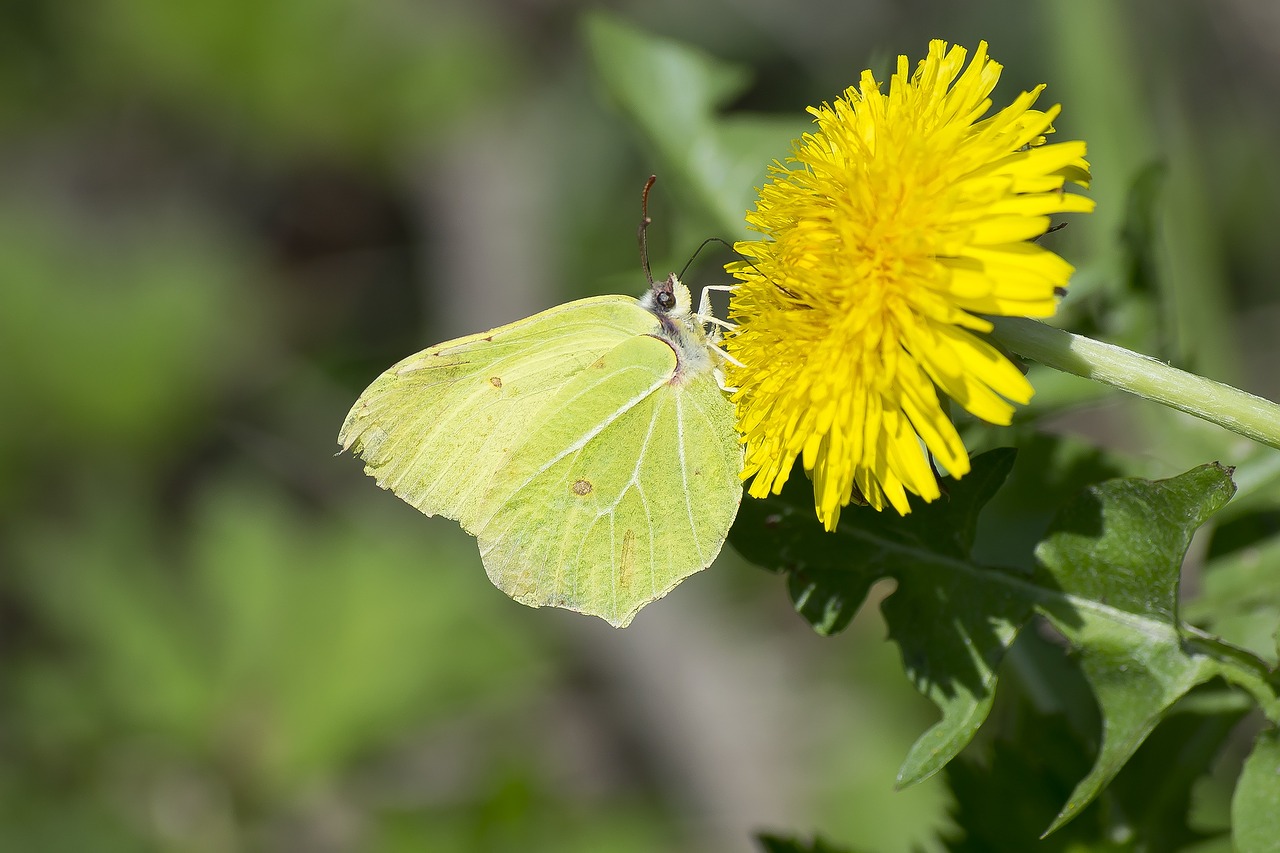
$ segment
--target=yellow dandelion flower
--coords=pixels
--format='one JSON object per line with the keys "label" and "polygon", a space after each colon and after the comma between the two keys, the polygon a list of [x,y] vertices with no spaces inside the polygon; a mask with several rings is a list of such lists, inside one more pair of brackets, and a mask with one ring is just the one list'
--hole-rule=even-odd
{"label": "yellow dandelion flower", "polygon": [[775,162],[748,222],[764,239],[739,242],[729,314],[738,325],[725,344],[739,364],[729,367],[753,497],[780,491],[798,456],[813,480],[817,515],[832,530],[843,507],[853,500],[908,513],[907,492],[932,501],[941,493],[927,452],[954,477],[969,472],[968,453],[940,401],[938,389],[974,415],[994,424],[1009,424],[1015,403],[1027,404],[1034,390],[1020,371],[980,335],[992,327],[980,314],[1045,317],[1055,313],[1055,288],[1065,286],[1074,268],[1032,241],[1050,228],[1049,214],[1092,211],[1092,200],[1063,191],[1065,180],[1088,186],[1084,142],[1044,143],[1060,108],[1031,109],[1044,86],[1022,94],[1007,107],[984,119],[1001,69],[981,42],[967,68],[964,49],[935,40],[913,74],[901,55],[885,95],[869,70],[834,103],[810,109],[817,129],[799,139],[786,163]]}

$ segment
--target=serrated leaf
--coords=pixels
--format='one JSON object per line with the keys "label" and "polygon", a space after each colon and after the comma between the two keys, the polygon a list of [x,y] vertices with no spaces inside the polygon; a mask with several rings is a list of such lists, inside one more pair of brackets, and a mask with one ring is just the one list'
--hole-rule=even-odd
{"label": "serrated leaf", "polygon": [[834,534],[823,533],[813,516],[810,492],[804,480],[770,500],[745,502],[730,540],[747,559],[786,573],[795,607],[820,633],[829,634],[846,626],[877,579],[894,577],[899,588],[881,605],[893,640],[899,644],[908,676],[942,710],[942,720],[916,741],[899,774],[900,785],[921,780],[946,764],[972,737],[989,710],[996,681],[996,670],[1008,647],[1034,613],[1046,617],[1074,647],[1103,715],[1103,740],[1092,771],[1075,788],[1049,832],[1079,813],[1110,781],[1174,703],[1195,686],[1217,676],[1246,689],[1273,719],[1280,713],[1267,665],[1253,655],[1178,622],[1177,601],[1180,566],[1194,531],[1229,500],[1234,490],[1229,470],[1212,463],[1166,481],[1114,480],[1089,488],[1063,507],[1036,553],[1040,565],[1032,574],[977,563],[970,555],[976,514],[1005,479],[1013,452],[997,450],[974,458],[971,475],[948,486],[949,498],[930,505],[915,505],[907,518],[869,511],[847,510]]}
{"label": "serrated leaf", "polygon": [[763,183],[768,163],[789,153],[791,140],[799,137],[806,123],[802,112],[786,117],[758,115],[719,115],[720,108],[747,87],[750,73],[743,67],[719,60],[681,43],[651,35],[606,13],[596,11],[585,18],[585,34],[597,71],[606,89],[661,159],[661,172],[671,172],[678,192],[690,194],[730,240],[745,234],[744,213],[753,202],[753,188]]}
{"label": "serrated leaf", "polygon": [[1013,463],[1015,451],[1000,448],[974,458],[969,476],[948,483],[949,497],[932,504],[916,504],[908,517],[853,508],[843,514],[837,531],[827,535],[814,516],[811,487],[803,477],[793,477],[781,495],[761,501],[744,501],[729,540],[746,559],[787,573],[789,591],[798,611],[820,634],[831,635],[847,626],[878,579],[891,576],[899,581],[899,589],[882,604],[891,638],[900,645],[907,674],[918,689],[938,705],[944,717],[915,743],[898,774],[899,786],[917,783],[937,772],[968,743],[990,710],[999,662],[1032,611],[1031,598],[1021,592],[1029,576],[1016,570],[981,566],[969,560],[979,511],[1002,485]]}
{"label": "serrated leaf", "polygon": [[1041,569],[1035,581],[1044,588],[1059,590],[1037,607],[1076,649],[1103,716],[1103,738],[1093,769],[1079,784],[1048,831],[1052,832],[1090,803],[1121,768],[1174,703],[1195,686],[1219,675],[1258,690],[1264,700],[1266,665],[1209,637],[1194,646],[1177,618],[1180,565],[1195,531],[1235,493],[1229,470],[1215,463],[1167,480],[1116,479],[1090,488],[1064,506],[1036,553]]}
{"label": "serrated leaf", "polygon": [[1280,853],[1280,732],[1272,728],[1260,733],[1255,741],[1253,750],[1245,762],[1232,802],[1233,838],[1236,848],[1241,853]]}

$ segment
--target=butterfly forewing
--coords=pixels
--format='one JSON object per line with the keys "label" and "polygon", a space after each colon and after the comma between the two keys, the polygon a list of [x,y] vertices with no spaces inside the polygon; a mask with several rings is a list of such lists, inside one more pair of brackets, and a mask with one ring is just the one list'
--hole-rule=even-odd
{"label": "butterfly forewing", "polygon": [[632,298],[607,296],[573,302],[494,330],[441,344],[409,357],[387,370],[364,391],[349,413],[338,438],[342,447],[353,449],[366,462],[366,472],[391,491],[426,514],[453,518],[474,535],[483,497],[515,448],[529,439],[530,424],[546,417],[543,411],[561,389],[595,361],[622,342],[653,329],[656,319]]}
{"label": "butterfly forewing", "polygon": [[710,564],[722,546],[740,499],[741,452],[733,424],[733,410],[709,371],[675,381],[676,358],[671,346],[644,334],[624,340],[560,388],[528,426],[530,437],[496,471],[475,531],[492,582],[517,600],[535,606],[552,605],[597,615],[618,626],[626,625],[641,607],[665,594],[684,578]]}

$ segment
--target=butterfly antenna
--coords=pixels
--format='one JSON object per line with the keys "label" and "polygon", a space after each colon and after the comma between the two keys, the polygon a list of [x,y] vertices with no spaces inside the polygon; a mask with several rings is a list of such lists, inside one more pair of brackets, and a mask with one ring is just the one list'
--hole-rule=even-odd
{"label": "butterfly antenna", "polygon": [[692,255],[678,276],[683,280],[686,272],[701,251],[710,243],[719,243],[728,249],[733,252],[733,246],[723,239],[716,237],[709,237],[702,242]]}
{"label": "butterfly antenna", "polygon": [[652,223],[647,211],[647,203],[650,190],[656,181],[656,175],[651,175],[646,182],[642,194],[642,216],[638,231],[638,239],[643,270],[649,285],[653,287],[654,281],[651,271],[647,250],[647,241],[646,237],[647,227]]}
{"label": "butterfly antenna", "polygon": [[702,249],[706,247],[709,243],[716,242],[724,246],[737,256],[739,260],[754,269],[763,278],[798,303],[802,307],[809,307],[792,291],[774,281],[762,272],[753,261],[737,252],[733,245],[719,237],[711,237],[703,241],[680,273],[682,279],[685,272]]}

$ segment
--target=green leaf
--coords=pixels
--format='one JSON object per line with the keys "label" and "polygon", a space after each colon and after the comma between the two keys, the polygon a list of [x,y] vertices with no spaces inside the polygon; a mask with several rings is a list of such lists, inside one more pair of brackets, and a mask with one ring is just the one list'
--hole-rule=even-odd
{"label": "green leaf", "polygon": [[1169,480],[1116,479],[1087,489],[1061,509],[1036,554],[1039,566],[1031,573],[979,564],[971,556],[977,513],[1001,485],[1012,462],[1011,450],[976,456],[970,476],[948,484],[949,497],[932,505],[915,504],[906,518],[855,509],[844,512],[836,532],[825,534],[814,517],[809,486],[797,476],[779,496],[744,503],[730,541],[748,559],[787,574],[789,590],[798,611],[823,635],[845,627],[878,579],[891,576],[899,586],[881,605],[893,640],[899,644],[909,679],[942,710],[942,720],[917,740],[900,771],[899,784],[918,782],[946,764],[972,737],[990,709],[998,665],[1017,634],[1035,613],[1047,619],[1071,645],[1095,694],[1103,720],[1102,744],[1092,770],[1076,787],[1049,831],[1076,816],[1112,779],[1170,708],[1195,686],[1217,676],[1246,690],[1273,720],[1280,712],[1268,665],[1251,654],[1177,621],[1178,582],[1181,563],[1194,531],[1229,500],[1234,490],[1229,470],[1211,463]]}
{"label": "green leaf", "polygon": [[1088,813],[1097,813],[1107,821],[1102,827],[1105,837],[1140,838],[1148,850],[1181,850],[1196,842],[1205,843],[1213,839],[1226,840],[1220,828],[1203,826],[1193,811],[1193,796],[1198,783],[1203,783],[1202,794],[1214,781],[1210,777],[1215,761],[1248,708],[1220,708],[1213,700],[1222,694],[1211,687],[1199,690],[1178,704],[1145,741]]}
{"label": "green leaf", "polygon": [[1277,853],[1280,849],[1280,734],[1272,727],[1260,733],[1255,742],[1253,751],[1246,760],[1232,802],[1233,838],[1237,850],[1243,853]]}
{"label": "green leaf", "polygon": [[907,517],[855,508],[843,513],[836,532],[825,535],[814,514],[811,489],[804,477],[793,477],[780,496],[762,501],[745,500],[729,539],[746,559],[788,573],[788,588],[797,609],[821,635],[834,634],[848,625],[878,578],[896,577],[900,587],[882,606],[892,639],[900,645],[907,674],[918,689],[938,705],[944,717],[915,743],[898,775],[898,785],[911,785],[936,773],[967,744],[990,711],[999,661],[1032,611],[1031,598],[1018,592],[1026,583],[1026,574],[1014,570],[979,566],[969,560],[979,511],[1002,485],[1013,463],[1015,451],[1000,448],[974,458],[971,473],[960,481],[948,481],[948,497],[932,504],[915,504]]}
{"label": "green leaf", "polygon": [[[1009,726],[980,760],[968,753],[947,766],[945,774],[954,799],[952,815],[956,831],[947,834],[946,847],[952,853],[1015,853],[1032,849],[1049,853],[1083,845],[1099,836],[1099,828],[1084,820],[1038,846],[1037,840],[1047,822],[1051,820],[1072,785],[1072,780],[1088,770],[1085,747],[1061,714],[1027,714],[1030,724]],[[1014,722],[1025,718],[1019,713]]]}
{"label": "green leaf", "polygon": [[[1065,715],[1040,711],[1032,694],[1005,689],[997,710],[1003,724],[997,737],[973,748],[945,768],[955,805],[951,815],[958,833],[945,840],[951,853],[1019,853],[1027,851],[1133,850],[1138,839],[1146,850],[1182,850],[1218,837],[1217,831],[1195,826],[1191,821],[1192,788],[1207,774],[1243,710],[1227,713],[1191,711],[1185,703],[1159,726],[1103,795],[1076,820],[1042,842],[1039,837],[1090,764],[1090,754],[1097,741],[1096,727],[1084,732]],[[1047,654],[1062,658],[1064,653],[1033,632],[1025,632],[1010,655],[1011,662],[1030,645],[1039,645],[1044,653],[1036,653],[1036,664],[1043,664]]]}
{"label": "green leaf", "polygon": [[718,110],[746,88],[750,76],[745,68],[713,58],[686,45],[649,34],[598,11],[585,18],[585,37],[602,83],[624,113],[642,133],[661,161],[660,173],[672,172],[676,192],[689,195],[729,240],[745,234],[744,212],[754,203],[753,188],[763,182],[768,164],[788,153],[791,140],[798,138],[806,123],[802,112],[784,118],[759,115],[719,115]]}
{"label": "green leaf", "polygon": [[1094,691],[1104,719],[1103,739],[1093,770],[1080,782],[1049,831],[1061,826],[1089,803],[1116,774],[1168,710],[1193,687],[1218,675],[1251,689],[1264,705],[1275,705],[1274,694],[1267,696],[1265,663],[1206,635],[1192,642],[1177,617],[1180,566],[1195,530],[1228,501],[1234,492],[1229,470],[1211,463],[1169,480],[1118,479],[1091,488],[1064,506],[1036,553],[1041,566],[1035,582],[1059,593],[1044,598],[1037,607],[1079,652],[1082,668]]}

